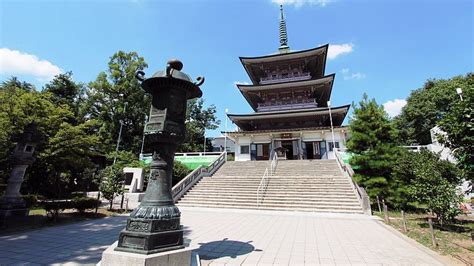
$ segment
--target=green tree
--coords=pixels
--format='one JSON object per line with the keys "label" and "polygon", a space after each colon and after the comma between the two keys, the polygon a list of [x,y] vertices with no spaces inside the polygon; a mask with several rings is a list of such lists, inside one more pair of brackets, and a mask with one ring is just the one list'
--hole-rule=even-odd
{"label": "green tree", "polygon": [[463,196],[457,193],[457,188],[461,182],[458,171],[455,165],[445,160],[441,160],[438,155],[429,151],[424,149],[419,152],[404,152],[400,159],[394,167],[393,174],[397,179],[402,180],[407,184],[407,190],[409,198],[427,206],[429,210],[436,214],[438,219],[441,223],[452,220],[460,212],[459,207]]}
{"label": "green tree", "polygon": [[[0,176],[7,178],[9,174],[11,167],[10,163],[8,159],[15,145],[13,141],[18,135],[22,133],[25,126],[31,122],[35,122],[41,138],[46,141],[56,133],[62,123],[69,121],[74,117],[73,113],[67,108],[62,108],[55,105],[51,100],[52,96],[50,93],[42,93],[35,91],[33,86],[20,82],[17,79],[13,78],[0,84]],[[43,142],[38,145],[36,149],[36,154],[41,153],[44,149],[46,144]]]}
{"label": "green tree", "polygon": [[178,147],[177,152],[193,152],[202,151],[204,143],[205,129],[215,129],[219,126],[220,122],[216,116],[216,108],[213,104],[206,108],[204,106],[204,99],[195,99],[187,101],[186,128],[186,136],[184,142]]}
{"label": "green tree", "polygon": [[[450,110],[443,117],[438,124],[440,128],[447,134],[439,136],[444,145],[451,149],[457,161],[457,166],[460,168],[462,176],[471,183],[471,192],[473,189],[472,184],[474,184],[474,87],[465,87],[462,94],[463,100],[461,101],[459,97],[454,101],[452,102]],[[473,79],[474,73],[470,73],[470,78]]]}
{"label": "green tree", "polygon": [[122,195],[124,192],[124,187],[123,185],[125,178],[122,165],[118,164],[108,166],[104,169],[99,172],[99,181],[100,179],[99,189],[102,197],[103,197],[109,201],[109,209],[112,210],[113,206],[113,200],[118,196]]}
{"label": "green tree", "polygon": [[464,88],[472,88],[474,85],[474,74],[470,73],[465,76],[457,76],[447,80],[439,79],[428,80],[423,87],[413,91],[407,99],[407,104],[402,110],[401,114],[395,118],[395,122],[396,126],[399,131],[399,141],[405,145],[418,144],[423,145],[431,143],[430,129],[436,126],[439,121],[453,108],[458,100],[455,89],[459,87]]}
{"label": "green tree", "polygon": [[[56,134],[48,139],[46,147],[38,156],[38,160],[42,162],[42,166],[47,168],[49,179],[49,192],[52,192],[51,188],[55,188],[54,196],[58,198],[67,195],[78,187],[84,187],[84,183],[91,181],[92,169],[96,168],[91,158],[99,154],[95,149],[99,144],[99,138],[97,132],[97,121],[90,120],[82,124],[75,126],[68,123],[62,123]],[[33,179],[30,183],[36,183]]]}
{"label": "green tree", "polygon": [[149,113],[150,103],[150,99],[141,88],[139,83],[135,76],[136,71],[145,69],[147,65],[143,57],[141,57],[135,52],[128,52],[119,51],[113,55],[110,59],[107,72],[101,72],[98,76],[95,81],[89,83],[89,89],[87,92],[87,101],[84,105],[84,110],[87,110],[86,116],[100,121],[101,125],[99,132],[102,144],[102,149],[108,153],[114,151],[119,132],[121,122],[123,122],[123,131],[120,146],[121,149],[131,151],[136,154],[140,152],[145,116]]}
{"label": "green tree", "polygon": [[[88,121],[80,123],[68,102],[62,102],[60,90],[65,86],[78,87],[70,82],[63,86],[64,79],[71,81],[71,75],[58,75],[46,87],[44,91],[38,92],[31,86],[14,78],[2,83],[0,87],[0,176],[7,178],[11,168],[9,157],[15,145],[14,138],[23,132],[25,125],[35,121],[42,141],[36,148],[35,153],[37,160],[28,168],[22,190],[27,193],[38,193],[56,198],[66,196],[80,184],[83,179],[90,178],[91,173],[90,168],[94,168],[90,157],[97,154],[97,147],[99,143],[97,135],[98,125],[95,121]],[[70,99],[76,97],[71,95]]]}
{"label": "green tree", "polygon": [[50,100],[58,106],[67,105],[74,114],[76,119],[71,122],[76,122],[82,119],[80,112],[81,104],[83,102],[85,94],[85,88],[83,84],[74,82],[72,78],[72,72],[69,72],[55,76],[53,80],[44,86],[43,92],[47,93],[51,93],[52,97]]}
{"label": "green tree", "polygon": [[370,100],[365,93],[363,99],[359,102],[358,106],[354,105],[354,112],[349,124],[351,136],[347,144],[348,150],[353,154],[350,163],[354,168],[356,181],[366,189],[370,197],[381,196],[385,198],[387,202],[393,205],[397,205],[399,201],[397,196],[402,188],[402,187],[391,179],[391,172],[393,164],[397,156],[399,149],[396,145],[395,141],[396,137],[396,131],[393,126],[382,106],[378,105],[374,99]]}

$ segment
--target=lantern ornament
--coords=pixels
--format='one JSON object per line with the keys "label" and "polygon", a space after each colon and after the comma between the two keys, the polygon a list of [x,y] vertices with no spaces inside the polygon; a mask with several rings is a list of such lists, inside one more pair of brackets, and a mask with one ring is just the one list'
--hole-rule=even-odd
{"label": "lantern ornament", "polygon": [[130,215],[127,221],[126,228],[120,233],[118,245],[114,250],[145,254],[149,254],[183,248],[183,228],[180,222],[181,213],[174,203],[172,195],[172,176],[174,156],[177,146],[184,141],[187,100],[203,96],[199,86],[203,84],[205,78],[199,77],[194,83],[188,75],[181,71],[183,64],[179,60],[173,59],[168,61],[166,69],[155,73],[151,78],[145,78],[144,71],[137,71],[136,77],[141,83],[141,87],[152,96],[152,101],[149,119],[145,127],[145,139],[144,152],[153,154],[150,169],[150,174],[145,195],[141,203]]}

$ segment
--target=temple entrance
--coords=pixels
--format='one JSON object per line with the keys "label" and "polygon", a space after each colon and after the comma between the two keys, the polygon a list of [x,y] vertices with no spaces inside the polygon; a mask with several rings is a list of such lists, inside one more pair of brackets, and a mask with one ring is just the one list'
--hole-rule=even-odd
{"label": "temple entrance", "polygon": [[311,142],[304,142],[306,152],[306,156],[304,156],[308,159],[327,159],[327,155],[326,142],[324,141],[315,141]]}
{"label": "temple entrance", "polygon": [[286,159],[289,160],[295,160],[299,159],[298,156],[299,151],[298,150],[298,140],[284,140],[286,141],[281,141],[281,147],[285,148],[287,150],[286,153]]}
{"label": "temple entrance", "polygon": [[268,160],[270,155],[270,144],[266,143],[267,144],[256,144],[256,160]]}

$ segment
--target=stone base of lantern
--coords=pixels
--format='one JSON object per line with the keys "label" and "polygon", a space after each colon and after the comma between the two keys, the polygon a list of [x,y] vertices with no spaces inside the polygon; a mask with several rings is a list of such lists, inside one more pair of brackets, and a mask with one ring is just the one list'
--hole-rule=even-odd
{"label": "stone base of lantern", "polygon": [[0,226],[3,227],[7,225],[7,220],[13,220],[18,217],[20,218],[28,216],[29,212],[29,208],[27,208],[25,203],[23,199],[19,197],[17,198],[9,198],[5,197],[5,198],[0,199]]}
{"label": "stone base of lantern", "polygon": [[161,265],[180,266],[184,266],[191,265],[192,257],[192,252],[196,247],[188,247],[166,251],[158,253],[148,254],[149,255],[119,251],[117,250],[118,240],[103,252],[101,262],[97,265],[104,266],[131,265]]}

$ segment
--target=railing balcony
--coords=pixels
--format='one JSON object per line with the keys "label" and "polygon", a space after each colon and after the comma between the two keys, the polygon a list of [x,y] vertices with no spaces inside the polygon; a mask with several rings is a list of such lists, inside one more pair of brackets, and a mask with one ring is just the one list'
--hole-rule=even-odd
{"label": "railing balcony", "polygon": [[307,73],[303,73],[293,74],[295,73],[282,74],[274,75],[260,78],[260,84],[264,85],[267,84],[271,84],[283,82],[299,81],[303,80],[307,80],[311,78],[311,76],[309,72],[305,72]]}
{"label": "railing balcony", "polygon": [[286,102],[282,101],[273,103],[258,103],[257,110],[258,111],[272,111],[285,110],[298,109],[311,108],[315,108],[318,106],[315,100],[316,99],[305,99],[301,100],[294,100]]}

